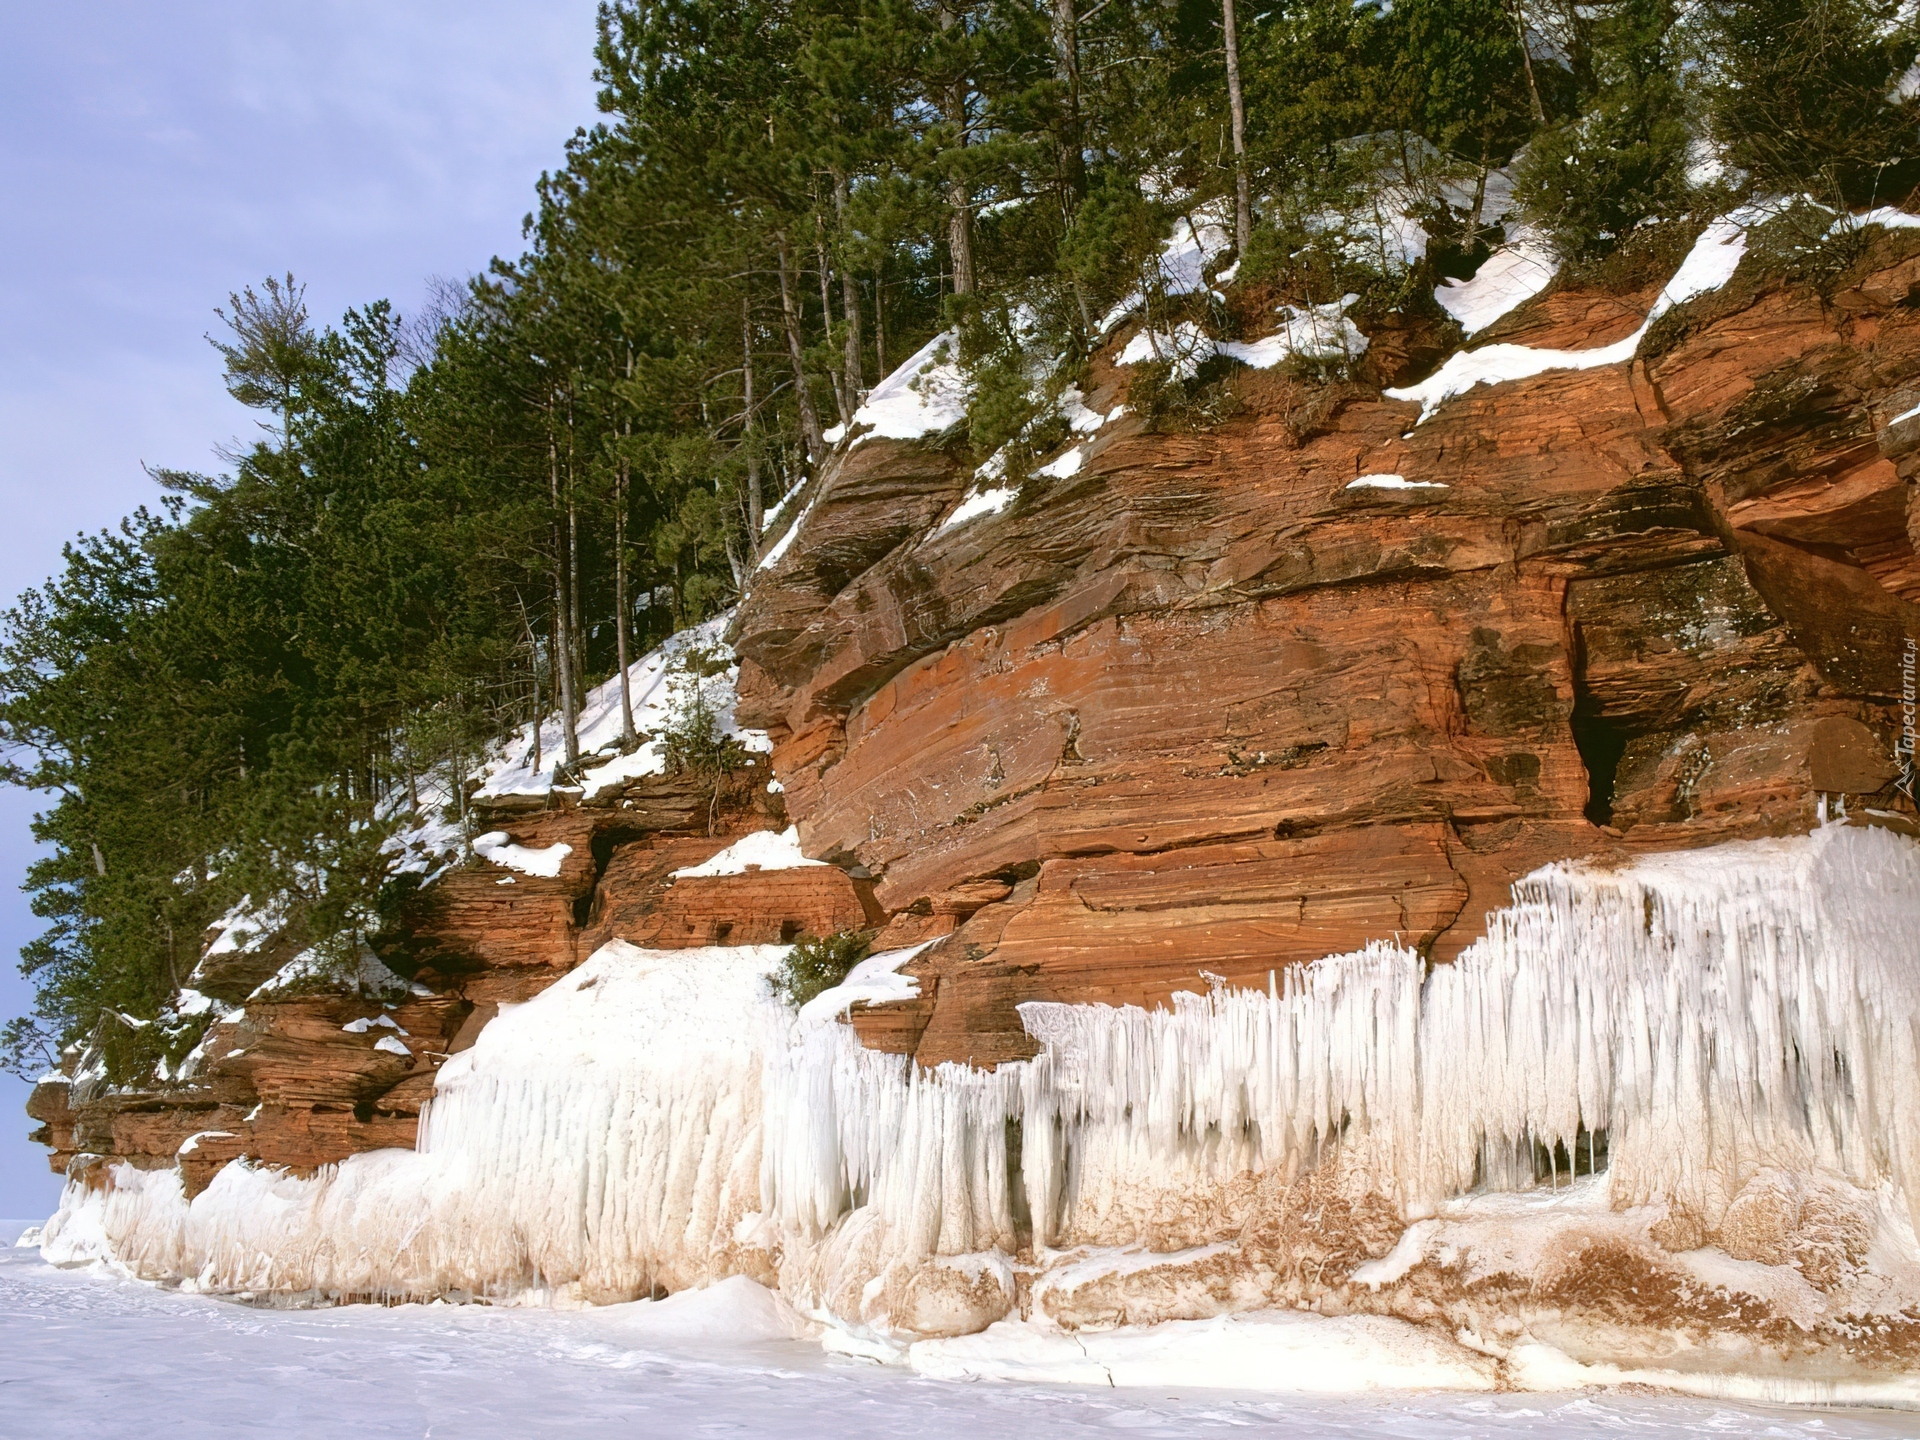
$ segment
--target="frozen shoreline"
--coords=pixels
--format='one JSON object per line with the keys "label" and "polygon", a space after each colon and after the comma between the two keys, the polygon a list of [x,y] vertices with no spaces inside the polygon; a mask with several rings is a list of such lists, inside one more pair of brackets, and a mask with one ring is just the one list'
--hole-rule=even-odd
{"label": "frozen shoreline", "polygon": [[155,1433],[305,1436],[457,1435],[461,1436],[686,1435],[718,1429],[851,1440],[964,1430],[972,1440],[1130,1431],[1169,1436],[1231,1426],[1299,1437],[1417,1437],[1421,1440],[1680,1437],[1704,1432],[1829,1440],[1885,1440],[1912,1434],[1912,1415],[1867,1409],[1788,1410],[1638,1393],[1467,1395],[1401,1391],[1362,1396],[1263,1396],[1162,1385],[1130,1390],[1051,1384],[948,1382],[822,1353],[814,1343],[755,1334],[719,1341],[711,1324],[657,1325],[667,1307],[641,1303],[577,1311],[434,1305],[358,1306],[292,1311],[259,1309],[44,1264],[32,1250],[0,1249],[0,1374],[9,1422],[44,1440],[126,1434],[134,1416]]}
{"label": "frozen shoreline", "polygon": [[1028,1003],[1020,1013],[1041,1054],[994,1071],[915,1071],[812,1011],[918,983],[895,972],[911,951],[878,956],[795,1017],[766,986],[780,946],[646,951],[616,940],[487,1030],[441,1070],[417,1150],[368,1151],[305,1178],[236,1160],[189,1202],[179,1171],[115,1164],[76,1174],[44,1236],[44,1256],[214,1293],[603,1305],[674,1291],[651,1320],[710,1308],[732,1276],[780,1291],[755,1303],[829,1324],[824,1348],[938,1377],[1343,1394],[1388,1386],[1488,1393],[1632,1384],[1751,1403],[1920,1405],[1916,1196],[1912,974],[1901,962],[1920,914],[1920,847],[1887,833],[1833,824],[1807,835],[1605,865],[1551,865],[1526,878],[1459,962],[1423,976],[1417,955],[1380,944],[1273,978],[1267,989],[1177,995],[1170,1010]]}

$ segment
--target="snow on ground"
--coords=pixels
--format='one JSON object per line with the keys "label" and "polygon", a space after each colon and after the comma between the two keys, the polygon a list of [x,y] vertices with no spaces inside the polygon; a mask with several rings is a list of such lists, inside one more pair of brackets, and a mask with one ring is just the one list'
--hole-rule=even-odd
{"label": "snow on ground", "polygon": [[[931,340],[868,393],[867,399],[853,415],[850,429],[856,433],[855,444],[874,437],[913,441],[951,428],[964,420],[971,389],[957,363],[958,332],[944,331]],[[838,427],[826,434],[830,443],[837,443],[847,432]]]}
{"label": "snow on ground", "polygon": [[[1002,513],[1018,495],[1018,488],[1003,482],[1012,441],[975,469],[973,485],[961,501],[930,534],[930,540],[976,518]],[[1087,406],[1084,394],[1075,386],[1068,386],[1053,404],[1073,435],[1091,435],[1128,412],[1123,404],[1104,414]],[[1087,446],[1076,444],[1048,463],[1035,469],[1034,476],[1044,479],[1069,479],[1080,471],[1089,453]],[[1036,384],[1035,400],[1044,402],[1044,391]]]}
{"label": "snow on ground", "polygon": [[979,517],[1000,513],[1012,502],[1017,492],[1010,486],[994,486],[968,495],[933,533],[937,535]]}
{"label": "snow on ground", "polygon": [[[737,737],[749,752],[768,753],[772,745],[764,732],[739,728],[733,721],[734,688],[738,672],[724,638],[730,612],[678,633],[628,667],[635,729],[654,735],[631,754],[619,755],[617,747],[621,729],[620,678],[617,674],[587,693],[576,724],[583,761],[581,785],[587,799],[623,781],[665,772],[664,746],[660,736],[697,684],[723,732]],[[531,727],[517,732],[483,770],[483,797],[543,796],[553,789],[553,770],[563,756],[563,739],[558,714],[551,714],[541,724],[540,766],[534,769]],[[704,652],[727,666],[712,676],[692,675],[685,664],[690,651]],[[396,848],[406,848],[414,832],[397,837]]]}
{"label": "snow on ground", "polygon": [[1490,256],[1469,280],[1451,280],[1434,289],[1435,299],[1461,326],[1468,337],[1484,329],[1545,288],[1557,273],[1559,261],[1547,239],[1529,227],[1520,227],[1509,241]]}
{"label": "snow on ground", "polygon": [[329,954],[317,947],[301,951],[251,993],[248,999],[264,999],[282,991],[295,990],[309,982],[319,982],[327,988],[346,988],[367,997],[378,997],[406,991],[409,983],[388,968],[364,942],[360,942],[350,960]]}
{"label": "snow on ground", "polygon": [[1110,1385],[1116,1388],[1200,1386],[1304,1394],[1404,1390],[1491,1391],[1498,1373],[1493,1361],[1437,1334],[1384,1316],[1324,1317],[1304,1312],[1266,1312],[1074,1333],[1005,1320],[973,1336],[917,1342],[910,1350],[910,1363],[921,1373],[943,1379],[998,1379]]}
{"label": "snow on ground", "polygon": [[897,973],[905,964],[938,941],[927,941],[915,946],[873,955],[855,965],[840,984],[822,992],[800,1008],[797,1018],[802,1025],[824,1023],[845,1015],[854,1004],[882,1004],[917,998],[921,992],[917,978]]}
{"label": "snow on ground", "polygon": [[1092,434],[1124,412],[1124,407],[1116,407],[1112,413],[1104,414],[1089,407],[1086,403],[1086,397],[1077,386],[1069,386],[1062,392],[1059,402],[1059,411],[1067,421],[1072,432],[1076,434]]}
{"label": "snow on ground", "polygon": [[205,958],[215,958],[231,954],[252,953],[276,937],[286,920],[286,907],[282,897],[256,909],[250,895],[244,897],[210,927],[219,932],[205,951]]}
{"label": "snow on ground", "polygon": [[1864,228],[1868,226],[1880,226],[1891,229],[1920,228],[1920,215],[1911,214],[1891,206],[1881,206],[1858,216],[1843,216],[1836,220],[1830,233],[1837,233],[1846,228]]}
{"label": "snow on ground", "polygon": [[862,1440],[953,1434],[984,1440],[1109,1436],[1117,1432],[1189,1440],[1197,1434],[1238,1432],[1303,1440],[1670,1440],[1699,1435],[1767,1436],[1777,1440],[1893,1440],[1913,1434],[1912,1415],[1866,1410],[1791,1411],[1643,1394],[1473,1395],[1416,1392],[1318,1398],[1197,1390],[1186,1380],[1124,1390],[1093,1384],[954,1384],[822,1353],[817,1344],[781,1334],[797,1317],[743,1278],[656,1301],[568,1311],[449,1305],[272,1310],[184,1295],[92,1273],[56,1270],[25,1248],[0,1250],[0,1380],[6,1432],[43,1440],[89,1440],[133,1434],[332,1440],[336,1437],[675,1437],[727,1433]]}
{"label": "snow on ground", "polygon": [[1290,357],[1323,360],[1357,357],[1364,354],[1370,342],[1344,313],[1357,297],[1349,294],[1337,302],[1300,307],[1284,304],[1277,308],[1281,327],[1274,333],[1251,342],[1216,340],[1194,322],[1181,321],[1168,333],[1144,328],[1134,335],[1117,358],[1117,364],[1134,365],[1159,361],[1170,363],[1175,378],[1189,379],[1214,356],[1227,356],[1256,369],[1270,369]]}
{"label": "snow on ground", "polygon": [[825,865],[824,861],[806,858],[801,851],[797,825],[780,832],[765,830],[750,833],[701,864],[673,871],[674,878],[692,878],[739,875],[751,870],[771,871]]}
{"label": "snow on ground", "polygon": [[800,514],[772,546],[766,552],[758,563],[757,570],[762,571],[771,569],[778,565],[790,548],[814,507],[814,501],[810,501]]}
{"label": "snow on ground", "polygon": [[1748,231],[1779,213],[1777,203],[1745,206],[1709,224],[1635,332],[1611,345],[1576,351],[1537,348],[1513,344],[1498,344],[1457,352],[1433,375],[1413,386],[1385,390],[1389,398],[1419,402],[1422,408],[1418,423],[1424,423],[1449,399],[1479,385],[1528,378],[1551,371],[1596,368],[1630,361],[1651,325],[1673,307],[1723,287],[1732,276],[1745,252]]}
{"label": "snow on ground", "polygon": [[[1208,289],[1204,271],[1232,246],[1230,202],[1216,201],[1197,208],[1193,216],[1176,218],[1171,235],[1164,241],[1158,262],[1157,287],[1167,296],[1191,294]],[[1135,290],[1120,301],[1102,318],[1097,331],[1104,338],[1146,300],[1143,291]]]}
{"label": "snow on ground", "polygon": [[1085,452],[1082,447],[1074,446],[1046,465],[1038,468],[1035,473],[1045,478],[1064,479],[1069,478],[1078,473],[1084,463]]}
{"label": "snow on ground", "polygon": [[804,481],[792,485],[773,506],[764,512],[760,532],[763,535],[775,525],[795,498],[805,488]]}

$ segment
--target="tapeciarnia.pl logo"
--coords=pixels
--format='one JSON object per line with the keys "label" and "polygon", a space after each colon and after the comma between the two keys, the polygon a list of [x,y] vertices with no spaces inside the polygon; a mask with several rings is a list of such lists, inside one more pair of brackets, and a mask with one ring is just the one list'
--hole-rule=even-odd
{"label": "tapeciarnia.pl logo", "polygon": [[1915,799],[1916,765],[1916,649],[1920,642],[1908,637],[1901,663],[1901,699],[1902,731],[1896,746],[1896,758],[1902,766],[1902,776],[1897,785],[1910,801]]}

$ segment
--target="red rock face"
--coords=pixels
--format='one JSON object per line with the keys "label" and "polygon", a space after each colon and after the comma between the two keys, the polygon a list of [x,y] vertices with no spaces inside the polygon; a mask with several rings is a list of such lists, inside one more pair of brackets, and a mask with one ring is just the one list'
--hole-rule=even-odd
{"label": "red rock face", "polygon": [[487,821],[529,848],[569,845],[556,877],[533,876],[479,860],[444,874],[410,901],[397,927],[376,941],[389,963],[414,978],[410,996],[388,1003],[330,990],[255,999],[251,993],[300,947],[271,938],[256,951],[203,966],[195,978],[243,1012],[211,1028],[198,1072],[185,1081],[128,1088],[63,1075],[41,1082],[28,1105],[55,1170],[70,1174],[104,1156],[150,1169],[178,1165],[190,1195],[204,1188],[221,1166],[239,1156],[305,1173],[360,1151],[415,1144],[419,1115],[445,1058],[468,1047],[502,1004],[529,1000],[611,938],[654,948],[771,942],[885,923],[866,886],[834,867],[675,880],[671,871],[698,865],[747,832],[786,823],[775,798],[756,794],[753,788],[676,780],[643,780],[605,805],[497,814]]}
{"label": "red rock face", "polygon": [[[1886,422],[1920,401],[1920,243],[1893,234],[1828,297],[1751,275],[1677,313],[1633,363],[1470,390],[1418,425],[1416,408],[1368,393],[1313,394],[1272,376],[1246,376],[1240,414],[1205,434],[1148,434],[1132,416],[1103,428],[1071,480],[1030,484],[1007,513],[932,533],[963,492],[971,462],[886,442],[863,443],[826,474],[805,530],[741,609],[742,719],[768,728],[807,851],[864,865],[902,941],[937,932],[934,898],[985,880],[1013,886],[925,960],[921,1001],[854,1018],[868,1042],[934,1062],[1027,1054],[1013,1006],[1022,999],[1153,1003],[1212,974],[1260,984],[1272,969],[1394,937],[1444,962],[1473,940],[1514,877],[1550,860],[1605,851],[1679,848],[1809,826],[1822,790],[1912,818],[1891,782],[1899,649],[1920,627],[1914,584],[1920,421]],[[1650,300],[1553,291],[1502,323],[1500,339],[1555,349],[1606,344],[1635,329]],[[1383,471],[1446,489],[1348,490],[1355,476]],[[1124,399],[1124,377],[1096,364],[1091,404],[1105,410]]]}

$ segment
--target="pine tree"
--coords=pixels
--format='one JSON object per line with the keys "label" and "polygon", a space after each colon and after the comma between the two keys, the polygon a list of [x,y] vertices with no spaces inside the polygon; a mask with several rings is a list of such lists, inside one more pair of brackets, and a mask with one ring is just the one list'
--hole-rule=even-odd
{"label": "pine tree", "polygon": [[1537,136],[1516,176],[1515,198],[1544,225],[1562,256],[1581,261],[1606,252],[1644,220],[1685,214],[1691,197],[1687,174],[1690,135],[1673,36],[1675,13],[1671,0],[1618,0],[1598,10],[1587,32],[1587,71],[1594,89],[1576,117]]}

